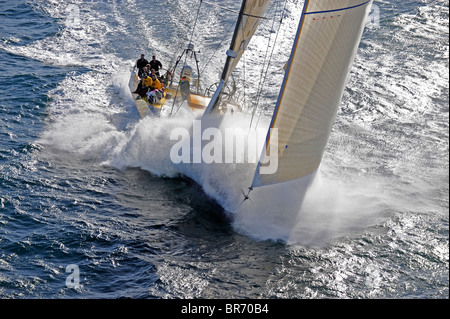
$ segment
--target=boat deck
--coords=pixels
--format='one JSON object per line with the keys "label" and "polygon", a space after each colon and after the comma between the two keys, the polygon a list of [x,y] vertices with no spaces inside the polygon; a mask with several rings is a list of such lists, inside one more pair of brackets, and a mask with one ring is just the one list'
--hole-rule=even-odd
{"label": "boat deck", "polygon": [[[181,97],[181,92],[175,87],[165,88],[165,97],[161,99],[159,103],[153,105],[149,103],[146,98],[142,98],[137,94],[131,93],[135,104],[139,113],[142,119],[148,115],[159,115],[163,106],[165,105],[167,101],[176,97]],[[197,115],[201,115],[209,105],[212,98],[201,95],[193,93],[190,93],[187,100],[187,104],[189,108],[193,113]],[[140,79],[137,74],[136,69],[134,69],[131,76],[129,85],[131,92],[135,92],[138,86]],[[229,110],[238,111],[241,109],[238,106],[229,104],[227,107]]]}

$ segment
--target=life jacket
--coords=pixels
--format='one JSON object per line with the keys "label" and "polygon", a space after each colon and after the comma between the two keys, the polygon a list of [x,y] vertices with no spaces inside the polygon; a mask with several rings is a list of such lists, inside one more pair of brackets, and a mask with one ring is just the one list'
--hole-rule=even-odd
{"label": "life jacket", "polygon": [[144,87],[148,87],[152,86],[153,82],[151,78],[149,77],[145,77],[142,81],[142,86]]}
{"label": "life jacket", "polygon": [[163,87],[162,86],[161,82],[157,79],[153,81],[152,88],[155,90],[159,90]]}

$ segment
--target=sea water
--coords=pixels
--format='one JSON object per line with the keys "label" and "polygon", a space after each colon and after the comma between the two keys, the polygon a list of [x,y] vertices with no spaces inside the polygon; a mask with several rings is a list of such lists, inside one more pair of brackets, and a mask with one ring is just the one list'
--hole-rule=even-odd
{"label": "sea water", "polygon": [[[256,166],[253,162],[245,165],[174,165],[170,159],[171,142],[167,139],[173,129],[190,126],[189,120],[180,116],[174,119],[140,118],[127,87],[132,67],[141,53],[156,54],[166,68],[190,41],[200,53],[203,83],[217,82],[236,16],[219,8],[202,6],[197,20],[199,1],[153,1],[150,9],[147,1],[19,1],[0,1],[0,297],[5,298],[439,298],[448,298],[449,157],[448,152],[448,1],[376,1],[363,37],[322,163],[303,200],[301,212],[281,199],[287,194],[273,192],[269,198],[255,196],[242,203]],[[264,21],[236,72],[245,110],[251,110],[262,77],[265,83],[255,118],[261,126],[268,125],[304,1],[273,2],[268,13],[278,19]],[[271,227],[270,218],[292,216],[290,227]],[[236,114],[229,125],[243,126],[249,118]],[[224,0],[220,5],[239,10],[239,2]],[[269,55],[272,73],[263,78]]]}

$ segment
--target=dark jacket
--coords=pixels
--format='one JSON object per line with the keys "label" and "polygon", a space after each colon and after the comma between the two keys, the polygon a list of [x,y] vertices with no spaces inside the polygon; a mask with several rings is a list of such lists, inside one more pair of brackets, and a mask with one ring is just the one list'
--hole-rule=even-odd
{"label": "dark jacket", "polygon": [[156,60],[151,60],[149,64],[150,64],[151,68],[155,70],[155,72],[158,72],[161,67],[162,69],[162,65],[160,61]]}
{"label": "dark jacket", "polygon": [[141,58],[137,60],[136,64],[137,68],[141,69],[147,65],[148,63],[148,62],[145,58]]}

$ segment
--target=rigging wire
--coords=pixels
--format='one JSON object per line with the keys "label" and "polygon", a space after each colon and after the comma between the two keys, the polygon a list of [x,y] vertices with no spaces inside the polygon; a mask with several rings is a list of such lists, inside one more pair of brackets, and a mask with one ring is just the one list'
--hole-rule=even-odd
{"label": "rigging wire", "polygon": [[[199,78],[203,75],[206,70],[206,69],[213,58],[221,47],[223,43],[229,35],[229,33],[232,28],[236,23],[236,21],[234,21],[227,30],[227,31],[224,35],[221,41],[214,52],[212,54],[203,68],[199,75]],[[197,13],[195,21],[192,32],[191,31],[190,43],[192,43],[193,38],[196,26],[199,19],[200,12],[201,8],[203,2],[207,4],[214,5],[212,6],[218,7],[227,11],[236,12],[233,10],[224,8],[224,7],[210,3],[206,1],[200,0],[200,4]],[[175,104],[175,99],[170,113],[172,115]],[[175,116],[181,108],[181,105],[180,105],[176,111]],[[186,65],[187,59],[187,54],[186,56],[184,65]],[[182,104],[186,101],[186,97],[181,103]],[[178,93],[178,88],[179,90],[178,86],[175,97]],[[239,18],[237,16],[236,20]]]}
{"label": "rigging wire", "polygon": [[[280,23],[277,30],[276,35],[270,56],[268,61],[267,67],[264,73],[264,69],[262,69],[261,78],[263,79],[260,82],[257,93],[257,100],[252,112],[251,122],[250,123],[249,130],[251,130],[252,125],[254,118],[255,115],[259,105],[260,100],[262,93],[263,86],[266,81],[268,75],[268,71],[270,66],[276,45],[283,20],[283,13],[285,12],[287,5],[288,0],[286,0],[284,6],[283,10],[281,12]],[[255,126],[255,131],[258,126],[261,116],[261,112],[259,112],[259,116]],[[265,58],[264,63],[265,65],[267,55],[269,50],[269,46],[268,45]],[[272,32],[274,29],[274,22],[272,25]],[[279,0],[277,3],[277,9],[280,2]],[[270,42],[271,35],[269,38],[269,44]],[[275,18],[274,21],[275,23]]]}
{"label": "rigging wire", "polygon": [[201,72],[201,76],[205,72],[207,67],[211,61],[214,56],[215,56],[217,52],[221,47],[223,43],[229,35],[229,34],[231,30],[235,25],[237,20],[237,17],[236,19],[230,26],[227,30],[227,31],[224,35],[221,41],[214,52],[212,54]]}
{"label": "rigging wire", "polygon": [[[208,1],[202,1],[205,3],[209,5],[217,7],[223,10],[237,14],[239,14],[241,13],[237,10],[235,10],[221,6],[217,4],[212,3]],[[265,16],[259,16],[246,13],[243,13],[244,16],[248,16],[248,17],[260,19],[267,20],[272,20],[272,19]],[[298,1],[300,0],[296,0]]]}
{"label": "rigging wire", "polygon": [[[201,77],[214,56],[215,56],[217,52],[221,47],[226,38],[229,36],[229,32],[236,23],[235,21],[232,25],[231,23],[230,26],[226,33],[224,35],[221,41],[218,46],[209,59],[203,69],[199,74],[199,78],[202,78]],[[186,96],[181,102],[176,110],[174,116],[178,113],[181,108],[183,104],[187,100],[188,96]],[[199,8],[197,12],[197,17],[193,28],[195,29],[199,16],[200,10],[203,0],[200,0],[201,4],[200,2]],[[190,43],[192,43],[193,36],[194,32],[194,30],[193,30],[191,35],[191,39]],[[173,109],[175,104],[175,101],[172,106],[171,114],[173,113]],[[185,61],[185,65],[186,65],[187,57],[186,55]],[[178,93],[178,86],[177,89],[176,96]],[[205,1],[204,1],[205,3],[209,3]]]}
{"label": "rigging wire", "polygon": [[[222,39],[206,63],[202,71],[201,70],[201,74],[203,74],[214,56],[216,55],[217,51],[221,48],[224,41],[228,38],[231,31],[234,25],[235,27],[236,23],[236,22],[238,18],[236,18],[233,22],[232,24],[231,22],[229,27],[224,34],[223,38]],[[217,12],[217,16],[220,16],[219,12],[218,14]]]}
{"label": "rigging wire", "polygon": [[199,17],[200,11],[202,6],[203,0],[200,0],[200,3],[198,8],[196,17],[193,28],[192,27],[192,31],[190,39],[190,43],[192,43],[193,38],[196,27]]}
{"label": "rigging wire", "polygon": [[[253,122],[255,112],[259,104],[260,99],[262,92],[262,86],[263,88],[265,82],[264,73],[264,68],[265,67],[261,68],[261,75],[262,76],[259,78],[263,80],[259,82],[257,92],[257,99],[255,104],[253,108],[251,121],[250,122],[249,130],[250,130]],[[274,30],[274,26],[275,20],[274,18],[271,28],[270,33],[268,40],[268,44],[266,52],[264,58],[263,66],[267,65],[266,64],[268,54],[270,46],[271,39],[271,35]],[[269,60],[267,67],[268,68],[270,64]],[[277,2],[277,9],[278,7],[278,3],[280,2]]]}
{"label": "rigging wire", "polygon": [[[242,55],[243,65],[243,76],[244,80],[243,87],[244,87],[243,94],[243,104],[245,107],[246,103],[246,96],[245,92],[246,92],[245,88],[246,82],[246,55],[244,54]],[[242,38],[245,38],[244,33],[244,25],[241,25],[241,28]]]}
{"label": "rigging wire", "polygon": [[[200,0],[200,4],[199,5],[194,23],[191,34],[189,43],[192,43],[193,38],[198,20],[199,20],[199,17],[203,1],[204,0]],[[179,86],[177,86],[177,89],[174,98],[174,102],[173,102],[171,110],[170,115],[172,115],[174,107],[175,107],[176,100],[176,96],[178,95],[179,90]],[[188,55],[187,53],[185,59],[183,68],[184,67],[186,66],[187,59],[187,55]],[[181,107],[179,107],[176,113],[177,113],[180,108]],[[184,101],[181,102],[184,103]]]}

